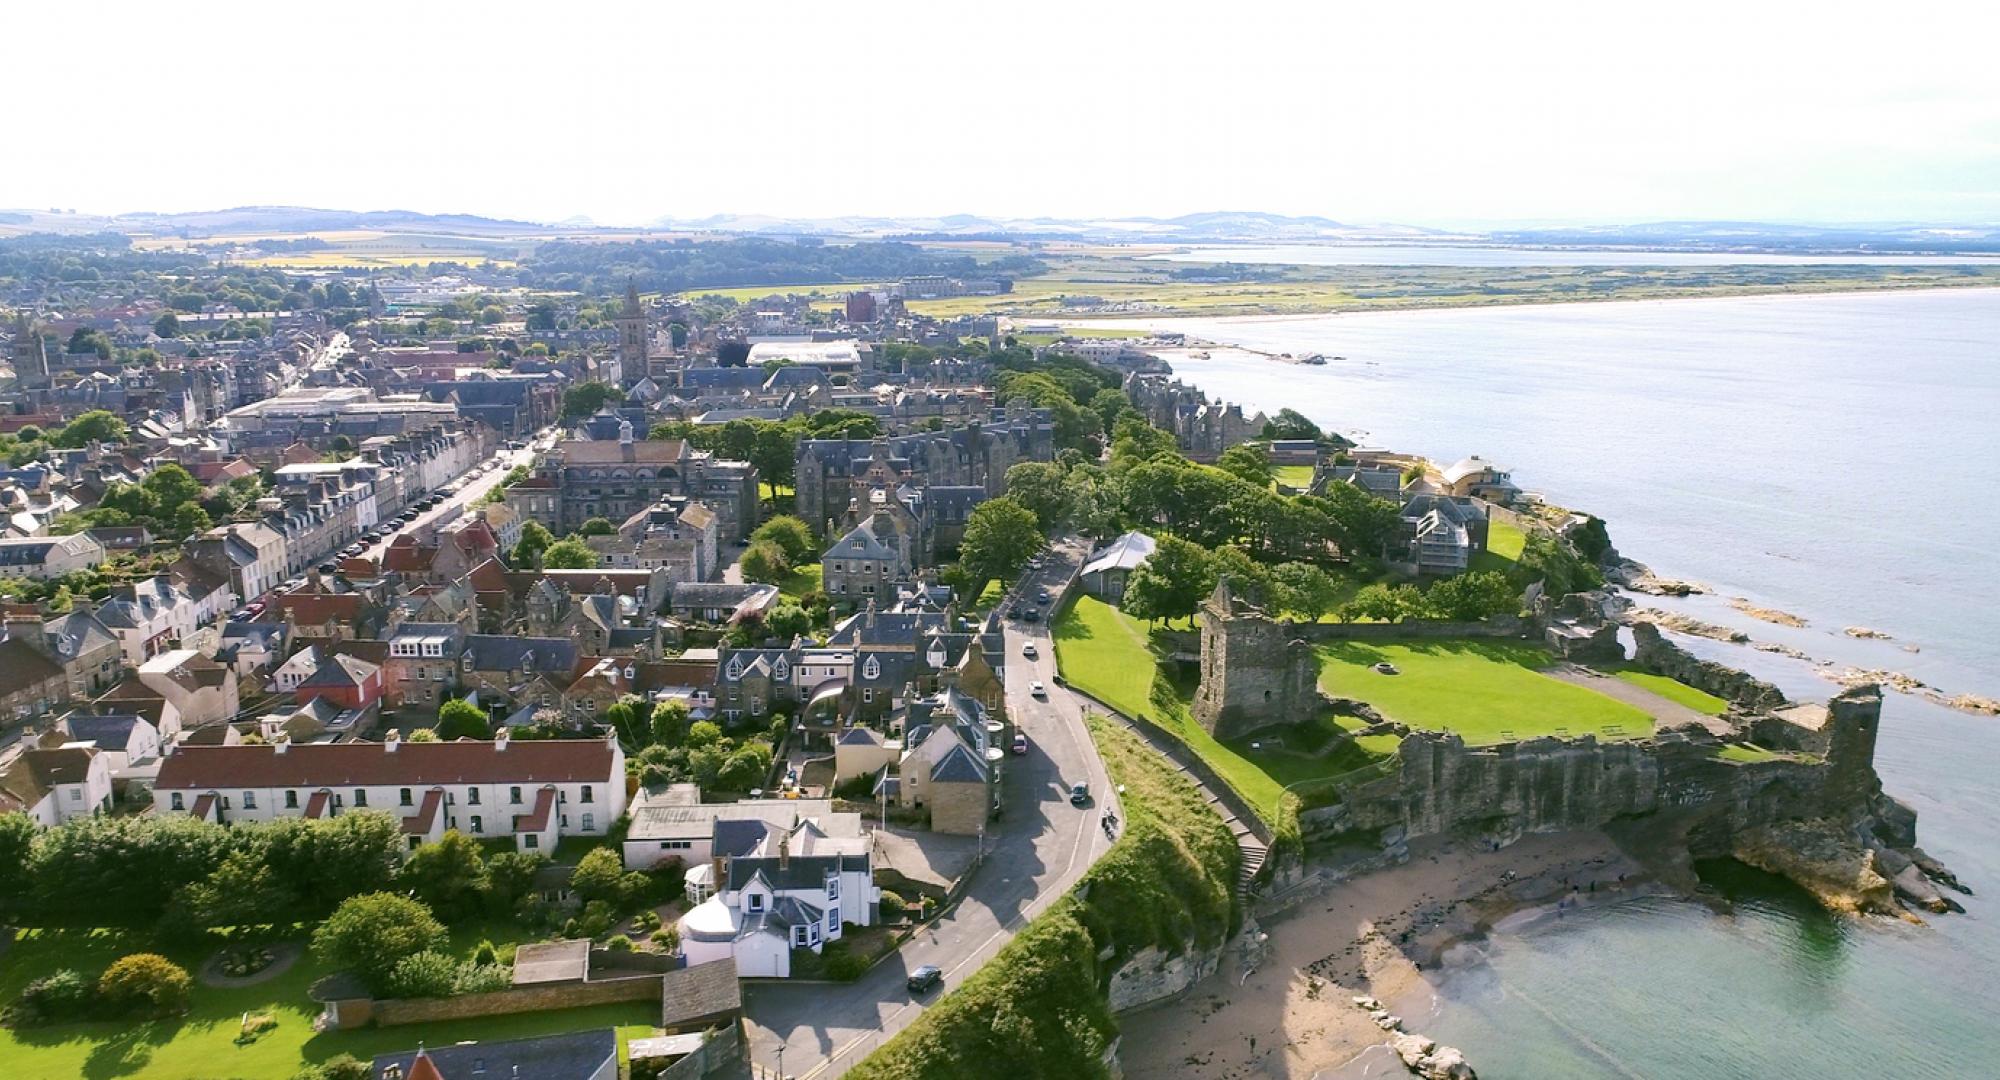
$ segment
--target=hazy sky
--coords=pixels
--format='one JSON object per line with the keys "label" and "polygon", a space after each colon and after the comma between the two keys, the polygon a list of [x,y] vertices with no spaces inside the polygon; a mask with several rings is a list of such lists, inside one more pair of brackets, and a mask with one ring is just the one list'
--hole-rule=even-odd
{"label": "hazy sky", "polygon": [[2000,64],[1992,60],[1998,5],[1630,4],[1117,3],[595,2],[126,4],[21,0],[0,5],[0,94],[11,159],[0,171],[0,205],[107,212],[282,204],[628,222],[716,213],[1079,216],[1261,210],[1366,222],[1455,223],[1539,220],[1754,219],[2000,221]]}

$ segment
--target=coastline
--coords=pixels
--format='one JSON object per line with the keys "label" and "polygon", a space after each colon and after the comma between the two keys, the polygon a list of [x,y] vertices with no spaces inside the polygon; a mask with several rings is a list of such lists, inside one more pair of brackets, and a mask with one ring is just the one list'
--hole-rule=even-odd
{"label": "coastline", "polygon": [[1400,1076],[1404,1068],[1387,1048],[1390,1037],[1351,998],[1371,995],[1404,1021],[1404,1031],[1420,1032],[1438,1010],[1435,982],[1451,975],[1455,947],[1495,930],[1512,933],[1543,919],[1558,917],[1574,903],[1611,902],[1655,886],[1640,865],[1600,832],[1529,835],[1497,850],[1463,842],[1412,844],[1408,861],[1325,886],[1263,922],[1268,938],[1254,966],[1233,949],[1220,969],[1179,999],[1122,1017],[1121,1064],[1132,1076],[1261,1077],[1307,1080],[1361,1075],[1379,1060]]}

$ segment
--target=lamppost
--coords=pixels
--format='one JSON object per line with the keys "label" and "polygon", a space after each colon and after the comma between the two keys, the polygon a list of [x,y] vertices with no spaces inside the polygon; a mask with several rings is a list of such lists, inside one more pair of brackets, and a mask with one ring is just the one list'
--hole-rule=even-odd
{"label": "lamppost", "polygon": [[777,1080],[784,1080],[784,1072],[782,1066],[782,1062],[785,1045],[781,1042],[776,1048],[777,1070]]}

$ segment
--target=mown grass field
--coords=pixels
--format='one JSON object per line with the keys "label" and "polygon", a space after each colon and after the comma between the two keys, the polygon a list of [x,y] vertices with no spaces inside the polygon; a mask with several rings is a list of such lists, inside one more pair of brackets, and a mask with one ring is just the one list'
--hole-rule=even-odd
{"label": "mown grass field", "polygon": [[[1555,734],[1593,734],[1602,739],[1645,737],[1652,731],[1652,718],[1634,706],[1540,673],[1552,660],[1541,647],[1511,641],[1413,640],[1400,642],[1339,642],[1320,645],[1321,686],[1333,695],[1367,702],[1387,717],[1418,729],[1454,732],[1469,744],[1482,745]],[[1383,661],[1394,665],[1400,675],[1380,674],[1372,666]]]}
{"label": "mown grass field", "polygon": [[796,567],[778,584],[781,595],[796,599],[821,590],[823,586],[823,566],[818,561]]}
{"label": "mown grass field", "polygon": [[1163,649],[1148,626],[1096,598],[1081,596],[1055,622],[1053,629],[1058,662],[1066,681],[1129,716],[1145,716],[1179,739],[1210,766],[1269,822],[1279,821],[1279,806],[1286,786],[1339,775],[1368,765],[1394,750],[1394,737],[1372,737],[1358,746],[1322,756],[1319,752],[1333,736],[1331,719],[1323,729],[1221,742],[1191,718],[1192,683],[1161,669]]}
{"label": "mown grass field", "polygon": [[1272,478],[1281,486],[1301,491],[1310,487],[1314,471],[1314,465],[1274,465],[1271,469]]}
{"label": "mown grass field", "polygon": [[[643,1002],[321,1034],[311,1028],[319,1007],[306,996],[310,986],[330,971],[308,953],[287,970],[265,983],[238,989],[215,989],[196,983],[187,1014],[161,1020],[88,1022],[0,1030],[0,1075],[10,1080],[64,1080],[123,1077],[181,1080],[240,1077],[255,1080],[286,1080],[303,1067],[345,1053],[367,1062],[373,1055],[425,1045],[532,1036],[606,1026],[618,1029],[622,1054],[625,1041],[654,1032],[659,1007]],[[214,948],[162,949],[146,933],[99,930],[25,930],[0,962],[0,1002],[11,1001],[28,982],[68,966],[94,979],[112,960],[135,951],[160,951],[195,974]],[[453,948],[467,956],[482,936],[501,944],[523,940],[520,931],[503,922],[453,932]],[[244,1046],[236,1044],[245,1013],[267,1013],[277,1025]]]}
{"label": "mown grass field", "polygon": [[1515,568],[1523,552],[1526,538],[1524,532],[1519,527],[1495,517],[1489,521],[1486,548],[1475,554],[1472,566],[1473,570],[1487,570],[1508,573]]}
{"label": "mown grass field", "polygon": [[1689,686],[1666,676],[1629,669],[1621,669],[1613,673],[1617,678],[1641,687],[1657,695],[1706,715],[1718,716],[1727,710],[1728,702],[1724,699]]}

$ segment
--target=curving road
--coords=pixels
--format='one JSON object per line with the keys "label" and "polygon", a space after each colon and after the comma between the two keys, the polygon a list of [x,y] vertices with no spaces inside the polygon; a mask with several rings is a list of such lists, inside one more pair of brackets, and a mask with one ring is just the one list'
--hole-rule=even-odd
{"label": "curving road", "polygon": [[[1110,786],[1084,725],[1079,701],[1054,682],[1056,664],[1046,622],[1005,624],[1007,709],[1032,744],[1026,757],[1008,756],[1003,777],[1003,814],[985,837],[985,860],[972,871],[968,891],[958,905],[853,984],[745,983],[744,990],[751,1062],[758,1076],[775,1076],[781,1045],[783,1075],[801,1080],[827,1080],[840,1075],[988,961],[1026,921],[1064,894],[1110,844],[1099,821],[1112,806]],[[1055,595],[1087,553],[1087,544],[1071,539],[1052,549],[1046,565],[1023,579],[1016,592],[1029,597],[1044,586]],[[903,985],[908,973],[925,964],[944,971],[945,986],[915,1001]],[[1068,803],[1067,786],[1078,779],[1088,782],[1095,799],[1081,809]],[[1047,701],[1030,697],[1029,684],[1038,680],[1047,688]],[[1037,658],[1023,657],[1024,644],[1035,643]]]}

